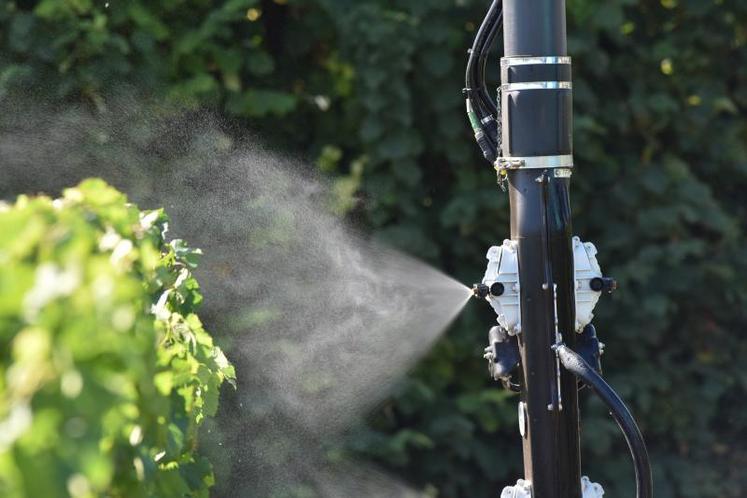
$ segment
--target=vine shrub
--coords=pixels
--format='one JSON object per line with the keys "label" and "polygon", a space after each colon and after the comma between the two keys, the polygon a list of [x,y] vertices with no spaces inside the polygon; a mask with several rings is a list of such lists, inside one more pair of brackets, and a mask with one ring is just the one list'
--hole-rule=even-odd
{"label": "vine shrub", "polygon": [[13,206],[0,207],[0,472],[0,495],[6,497],[74,497],[207,496],[214,479],[210,463],[197,453],[197,430],[205,418],[216,413],[221,383],[234,382],[234,370],[194,313],[202,299],[197,281],[191,275],[201,251],[189,248],[180,240],[165,241],[168,219],[162,210],[141,211],[120,192],[95,178],[65,191],[61,199],[20,196]]}

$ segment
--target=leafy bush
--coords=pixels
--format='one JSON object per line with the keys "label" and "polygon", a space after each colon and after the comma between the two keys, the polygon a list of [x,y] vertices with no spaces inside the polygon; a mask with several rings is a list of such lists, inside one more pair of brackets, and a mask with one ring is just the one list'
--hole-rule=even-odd
{"label": "leafy bush", "polygon": [[190,249],[180,240],[164,241],[168,218],[161,210],[141,212],[120,193],[99,180],[88,180],[65,192],[61,199],[19,197],[14,205],[0,208],[0,350],[0,495],[7,497],[71,497],[207,496],[213,480],[210,462],[197,454],[197,427],[217,410],[220,385],[234,380],[233,368],[202,326],[195,311],[202,299],[196,280],[191,275],[201,251]]}

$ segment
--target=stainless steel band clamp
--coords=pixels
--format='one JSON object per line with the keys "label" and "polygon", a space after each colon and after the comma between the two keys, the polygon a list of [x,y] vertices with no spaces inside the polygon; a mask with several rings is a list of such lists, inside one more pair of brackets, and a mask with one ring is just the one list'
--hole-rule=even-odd
{"label": "stainless steel band clamp", "polygon": [[[557,176],[570,176],[570,168],[574,167],[571,142],[570,117],[571,93],[572,89],[571,56],[514,56],[502,58],[500,62],[502,83],[500,89],[501,112],[503,153],[493,164],[500,175],[510,170],[529,169],[563,169],[562,174]],[[548,138],[543,147],[532,149],[533,144],[518,143],[512,139],[514,129],[526,131],[531,126],[536,126],[538,133]],[[551,125],[554,130],[561,129],[566,130],[567,134],[553,141],[558,136],[542,132],[547,125]],[[519,102],[515,101],[519,92],[530,92]],[[520,117],[528,117],[520,122],[516,121]],[[558,119],[559,129],[553,122]],[[521,133],[522,138],[528,133]],[[517,107],[521,106],[521,113]]]}
{"label": "stainless steel band clamp", "polygon": [[537,56],[533,57],[515,56],[510,57],[502,57],[500,61],[501,68],[513,66],[524,65],[570,65],[572,61],[571,56]]}
{"label": "stainless steel band clamp", "polygon": [[517,156],[501,157],[497,159],[495,166],[496,170],[523,169],[536,169],[559,168],[573,168],[573,154],[568,155],[540,156],[516,157]]}
{"label": "stainless steel band clamp", "polygon": [[567,81],[535,81],[531,82],[519,82],[503,84],[501,86],[501,92],[507,92],[519,90],[545,90],[568,89],[572,89],[572,83]]}

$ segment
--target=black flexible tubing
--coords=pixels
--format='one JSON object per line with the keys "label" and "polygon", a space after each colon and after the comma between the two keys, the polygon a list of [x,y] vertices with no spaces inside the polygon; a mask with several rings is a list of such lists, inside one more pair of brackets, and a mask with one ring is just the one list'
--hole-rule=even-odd
{"label": "black flexible tubing", "polygon": [[606,405],[623,433],[633,460],[636,479],[636,498],[652,498],[653,494],[652,476],[648,452],[641,432],[632,415],[618,395],[594,369],[579,355],[562,343],[554,347],[564,368],[575,375],[595,393]]}
{"label": "black flexible tubing", "polygon": [[489,117],[495,119],[495,105],[489,97],[484,82],[484,68],[487,52],[485,48],[495,37],[498,31],[499,21],[502,17],[502,0],[494,0],[478,30],[468,60],[466,72],[466,85],[467,93],[466,98],[470,102],[479,122],[480,127],[484,133],[484,137],[494,156],[497,149],[496,138],[492,133],[484,131],[483,120]]}
{"label": "black flexible tubing", "polygon": [[497,112],[496,107],[486,88],[484,76],[489,47],[495,39],[502,26],[502,0],[494,0],[480,26],[475,37],[468,61],[466,73],[466,85],[474,94],[475,99],[484,113],[494,116]]}
{"label": "black flexible tubing", "polygon": [[494,0],[491,5],[476,34],[471,48],[466,71],[466,83],[468,88],[474,89],[474,83],[480,83],[474,80],[473,76],[477,75],[478,68],[476,66],[480,55],[484,50],[485,44],[494,28],[495,22],[498,16],[502,15],[502,4],[501,0]]}
{"label": "black flexible tubing", "polygon": [[478,62],[476,66],[475,82],[478,84],[478,95],[483,106],[489,115],[495,116],[495,120],[499,118],[496,104],[489,92],[486,82],[485,76],[487,64],[487,58],[490,48],[493,44],[498,34],[502,32],[503,22],[502,2],[501,1],[500,9],[495,19],[490,26],[490,30],[478,55]]}

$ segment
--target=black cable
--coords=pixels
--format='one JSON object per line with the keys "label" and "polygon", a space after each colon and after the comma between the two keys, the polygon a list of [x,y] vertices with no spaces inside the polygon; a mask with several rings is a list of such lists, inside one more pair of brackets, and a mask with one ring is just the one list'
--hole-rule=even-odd
{"label": "black cable", "polygon": [[478,83],[478,93],[481,103],[489,114],[498,118],[497,106],[490,94],[486,83],[485,76],[487,64],[487,58],[490,48],[498,35],[502,30],[502,20],[503,16],[502,7],[502,2],[494,2],[501,4],[495,20],[491,23],[489,31],[485,39],[484,44],[478,56],[478,61],[476,67],[475,81]]}
{"label": "black cable", "polygon": [[495,102],[491,96],[486,80],[487,56],[497,37],[502,34],[503,28],[503,20],[502,3],[501,9],[498,13],[496,18],[487,37],[482,51],[479,55],[479,59],[478,66],[479,72],[476,78],[479,83],[479,94],[481,103],[493,118],[486,126],[491,134],[495,139],[497,155],[502,155],[502,129],[500,105],[501,92],[498,92]]}
{"label": "black cable", "polygon": [[554,347],[562,364],[567,370],[575,375],[594,391],[606,405],[623,433],[633,460],[636,479],[636,498],[652,498],[653,490],[651,470],[648,452],[641,432],[631,413],[616,393],[592,367],[578,354],[563,344]]}
{"label": "black cable", "polygon": [[489,46],[494,40],[501,26],[502,14],[502,0],[494,0],[478,30],[471,50],[466,72],[466,85],[472,99],[479,103],[480,111],[484,111],[488,115],[495,115],[495,106],[486,89],[484,78],[484,73]]}
{"label": "black cable", "polygon": [[476,34],[468,59],[465,77],[466,86],[464,90],[468,115],[477,141],[485,157],[492,163],[496,160],[498,152],[497,138],[497,125],[495,116],[497,112],[496,106],[490,97],[486,88],[484,75],[488,50],[500,29],[502,22],[502,0],[494,0]]}

